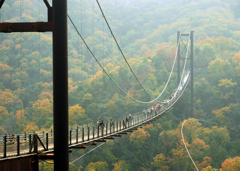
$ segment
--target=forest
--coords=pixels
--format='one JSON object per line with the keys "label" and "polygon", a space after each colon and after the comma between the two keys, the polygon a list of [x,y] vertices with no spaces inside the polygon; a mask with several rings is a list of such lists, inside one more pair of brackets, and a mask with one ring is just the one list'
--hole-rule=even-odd
{"label": "forest", "polygon": [[[175,107],[160,119],[129,134],[108,142],[70,165],[70,171],[175,171],[179,170],[186,171],[196,170],[186,150],[182,140],[181,129],[184,120],[188,119],[184,125],[183,134],[189,151],[199,171],[240,171],[240,127],[238,123],[240,119],[240,15],[240,0],[106,0],[99,0],[106,17],[119,44],[130,65],[142,84],[153,97],[157,97],[163,89],[169,77],[177,48],[177,30],[184,34],[194,30],[194,114],[191,114],[191,93],[189,89]],[[52,33],[0,33],[0,135],[12,133],[17,134],[29,132],[48,130],[53,128],[52,46]],[[101,69],[84,44],[71,23],[68,21],[68,37],[69,127],[95,123],[99,120],[105,120],[115,119],[137,113],[158,103],[142,104],[134,101],[120,91]],[[142,101],[150,101],[151,99],[137,82],[127,65],[118,48],[97,5],[96,0],[68,0],[68,13],[93,53],[111,77],[129,94]],[[47,21],[47,9],[42,0],[7,0],[1,8],[0,17],[0,22],[26,22]],[[163,102],[177,87],[177,70],[175,66],[169,85],[159,100]],[[69,157],[71,161],[86,153],[94,147],[89,147],[84,150],[73,150]],[[53,161],[43,162],[39,164],[40,171],[48,171],[53,170]],[[185,56],[188,37],[182,37],[180,49],[182,58]],[[181,69],[185,61],[181,60]],[[191,66],[188,60],[187,67]]]}

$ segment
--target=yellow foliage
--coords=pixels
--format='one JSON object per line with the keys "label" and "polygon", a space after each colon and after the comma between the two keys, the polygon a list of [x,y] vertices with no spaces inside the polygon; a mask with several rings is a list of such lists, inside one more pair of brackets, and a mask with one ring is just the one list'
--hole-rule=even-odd
{"label": "yellow foliage", "polygon": [[94,77],[92,77],[88,79],[88,84],[90,85],[93,80],[94,82]]}
{"label": "yellow foliage", "polygon": [[113,68],[115,66],[111,63],[108,63],[107,66],[109,68]]}
{"label": "yellow foliage", "polygon": [[53,84],[52,82],[50,83],[46,82],[41,85],[46,89],[50,88]]}
{"label": "yellow foliage", "polygon": [[104,162],[100,161],[99,161],[97,162],[94,163],[94,162],[89,163],[87,167],[84,169],[87,171],[106,171],[108,166],[108,165],[105,160]]}
{"label": "yellow foliage", "polygon": [[53,171],[54,169],[54,164],[53,166],[54,162],[55,161],[50,161],[52,160],[48,161],[47,163],[45,162],[40,162],[39,165],[39,170],[49,171]]}
{"label": "yellow foliage", "polygon": [[52,41],[52,37],[46,36],[48,35],[41,34],[41,36],[42,38],[47,40]]}
{"label": "yellow foliage", "polygon": [[48,71],[40,69],[40,74],[42,74],[46,76],[51,74],[53,72],[49,71]]}
{"label": "yellow foliage", "polygon": [[52,113],[52,99],[45,98],[47,99],[39,100],[35,101],[32,106],[33,110],[34,108],[33,114],[38,114],[39,111],[42,111],[41,114],[43,111]]}
{"label": "yellow foliage", "polygon": [[232,60],[236,65],[237,63],[236,70],[237,74],[240,75],[240,51],[238,54],[237,52],[233,58],[232,56]]}
{"label": "yellow foliage", "polygon": [[6,64],[1,64],[0,62],[0,69],[2,73],[2,70],[7,70],[7,71],[11,69],[12,71],[12,68]]}
{"label": "yellow foliage", "polygon": [[53,91],[49,92],[41,92],[39,96],[39,100],[42,100],[48,98],[52,98],[53,97],[52,92]]}
{"label": "yellow foliage", "polygon": [[224,117],[223,112],[228,111],[230,111],[230,107],[226,106],[227,107],[224,107],[220,109],[213,110],[212,113],[215,114],[216,119],[220,121],[222,124],[225,119],[225,115]]}
{"label": "yellow foliage", "polygon": [[114,68],[117,72],[120,68],[120,66],[117,66]]}
{"label": "yellow foliage", "polygon": [[15,102],[14,101],[12,97],[13,95],[11,90],[7,89],[6,89],[3,91],[0,90],[0,105],[4,106],[7,105],[11,105]]}
{"label": "yellow foliage", "polygon": [[209,135],[212,134],[212,130],[209,128],[203,128],[202,134],[204,135],[204,139],[207,143],[210,142],[210,138]]}
{"label": "yellow foliage", "polygon": [[0,126],[0,129],[3,133],[7,134],[7,133],[4,129],[4,128]]}
{"label": "yellow foliage", "polygon": [[22,104],[21,100],[19,100],[18,96],[9,89],[5,89],[4,91],[0,90],[0,106],[5,106],[5,107],[13,105],[18,105],[22,106]]}
{"label": "yellow foliage", "polygon": [[167,159],[163,153],[161,153],[157,155],[153,158],[154,160],[151,164],[156,168],[161,171],[168,171],[170,167],[165,164],[169,163],[170,160],[167,160]]}
{"label": "yellow foliage", "polygon": [[132,84],[133,85],[129,91],[127,92],[128,96],[127,94],[126,97],[129,101],[130,99],[129,95],[130,96],[132,96],[136,98],[136,99],[140,99],[141,95],[136,93],[138,92],[136,90],[135,92],[134,85]]}
{"label": "yellow foliage", "polygon": [[211,166],[207,166],[207,167],[202,169],[202,171],[213,171],[213,168]]}
{"label": "yellow foliage", "polygon": [[112,112],[116,110],[117,108],[116,103],[115,105],[115,101],[110,100],[106,105],[108,108],[108,112]]}
{"label": "yellow foliage", "polygon": [[15,45],[15,50],[21,49],[21,45],[20,44],[16,44],[18,45]]}
{"label": "yellow foliage", "polygon": [[[210,157],[206,156],[206,158],[205,156],[202,162],[203,163],[198,164],[199,171],[200,170],[203,168],[204,170],[204,167],[208,166],[209,168],[210,163],[211,165],[212,159]],[[206,171],[207,171],[207,170],[206,169]]]}
{"label": "yellow foliage", "polygon": [[78,171],[82,171],[81,170],[83,167],[81,165],[79,168],[78,166]]}
{"label": "yellow foliage", "polygon": [[8,80],[12,79],[10,78],[12,77],[8,74],[5,74],[3,78],[3,79]]}
{"label": "yellow foliage", "polygon": [[[173,154],[172,160],[171,164],[177,164],[181,162],[182,160],[187,159],[189,158],[188,153],[187,155],[186,150],[183,145],[182,140],[179,140],[179,142],[177,146],[177,148],[175,148],[172,150]],[[185,142],[187,147],[189,148],[189,144],[186,142]]]}
{"label": "yellow foliage", "polygon": [[236,53],[235,56],[232,57],[232,61],[237,64],[238,63],[240,63],[240,52],[238,53]]}
{"label": "yellow foliage", "polygon": [[[112,171],[119,171],[121,168],[122,164],[126,163],[126,161],[122,160],[121,160],[116,163],[112,164],[114,167]],[[128,169],[125,170],[128,171]]]}
{"label": "yellow foliage", "polygon": [[16,124],[17,125],[20,121],[23,117],[24,119],[24,110],[17,110],[16,113],[16,115],[15,115],[17,119]]}
{"label": "yellow foliage", "polygon": [[225,94],[226,95],[221,94],[220,98],[221,96],[221,100],[222,99],[228,100],[231,96],[235,94],[232,89],[230,92]]}
{"label": "yellow foliage", "polygon": [[227,87],[225,88],[238,84],[235,82],[236,83],[232,83],[232,79],[229,80],[227,77],[226,79],[222,79],[218,82],[220,82],[218,86],[222,86]]}
{"label": "yellow foliage", "polygon": [[73,86],[73,81],[71,77],[69,78],[68,79],[68,84],[69,92],[73,91],[77,88],[79,87],[76,85],[77,86]]}
{"label": "yellow foliage", "polygon": [[141,168],[140,166],[141,171],[146,171],[150,170],[146,168],[141,166]]}
{"label": "yellow foliage", "polygon": [[192,141],[192,145],[196,148],[201,149],[208,148],[209,146],[210,145],[206,145],[204,141],[198,138],[197,138]]}
{"label": "yellow foliage", "polygon": [[162,129],[162,125],[161,127],[160,123],[158,123],[155,125],[159,128],[157,129]]}
{"label": "yellow foliage", "polygon": [[9,116],[9,113],[5,107],[1,106],[0,107],[0,120],[2,120],[2,117],[5,116]]}
{"label": "yellow foliage", "polygon": [[199,44],[202,45],[206,43],[211,44],[213,47],[215,45],[215,41],[211,38],[208,38],[204,39],[202,42],[201,40]]}
{"label": "yellow foliage", "polygon": [[218,58],[216,59],[215,60],[210,62],[208,68],[210,71],[210,72],[214,74],[218,74],[219,72],[223,70],[224,66],[225,63],[223,59]]}
{"label": "yellow foliage", "polygon": [[15,79],[17,80],[12,80],[11,84],[17,88],[21,88],[22,82],[20,79]]}
{"label": "yellow foliage", "polygon": [[29,122],[31,123],[28,123],[26,127],[23,131],[22,133],[28,132],[32,132],[31,133],[35,131],[38,131],[39,129],[37,125],[36,126],[34,122]]}
{"label": "yellow foliage", "polygon": [[115,93],[112,98],[112,100],[117,100],[118,98],[118,93]]}
{"label": "yellow foliage", "polygon": [[47,128],[48,128],[52,125],[53,109],[53,101],[52,97],[51,99],[45,98],[47,99],[39,99],[33,103],[32,107],[33,111],[32,110],[33,117],[33,121],[35,121],[38,126],[42,125],[42,127]]}
{"label": "yellow foliage", "polygon": [[36,62],[37,61],[33,59],[31,62],[31,64],[35,64]]}
{"label": "yellow foliage", "polygon": [[240,157],[235,157],[234,159],[230,158],[225,160],[222,164],[222,168],[219,170],[222,171],[226,169],[229,171],[239,171],[240,169]]}
{"label": "yellow foliage", "polygon": [[[196,120],[195,119],[187,122],[185,122],[184,127],[184,131],[183,129],[184,134],[190,130],[192,131],[192,135],[191,135],[193,139],[197,138],[199,134],[202,130],[201,126],[202,124]],[[183,122],[181,122],[178,127],[178,130],[176,130],[180,136],[181,125],[182,127]],[[186,139],[187,141],[187,138]]]}
{"label": "yellow foliage", "polygon": [[[139,130],[133,132],[130,137],[130,142],[134,141],[136,141],[134,140],[139,141],[140,144],[144,144],[145,140],[151,136],[148,131],[145,130],[146,127],[148,127],[148,125],[142,128],[137,129]],[[152,126],[149,126],[150,129]]]}
{"label": "yellow foliage", "polygon": [[83,100],[92,100],[93,96],[92,98],[92,94],[88,93],[84,95]]}
{"label": "yellow foliage", "polygon": [[25,53],[29,52],[29,50],[27,49],[22,49],[22,52]]}
{"label": "yellow foliage", "polygon": [[88,117],[85,113],[85,109],[82,108],[82,106],[80,106],[77,104],[73,106],[70,106],[69,109],[69,124],[72,125],[73,125],[81,124],[77,122],[82,121],[88,118]]}
{"label": "yellow foliage", "polygon": [[214,127],[212,127],[213,135],[213,136],[217,135],[215,136],[218,137],[218,141],[222,144],[224,145],[228,142],[230,141],[230,137],[228,131],[229,130],[225,127],[212,126]]}
{"label": "yellow foliage", "polygon": [[100,70],[96,72],[96,76],[98,76],[98,77],[103,75],[103,71],[101,70]]}

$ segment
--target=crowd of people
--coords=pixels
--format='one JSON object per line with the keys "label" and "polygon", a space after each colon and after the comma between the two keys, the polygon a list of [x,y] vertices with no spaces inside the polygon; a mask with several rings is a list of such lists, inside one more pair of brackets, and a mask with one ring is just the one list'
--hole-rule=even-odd
{"label": "crowd of people", "polygon": [[97,127],[100,127],[101,128],[105,125],[103,120],[99,120],[98,122],[97,120]]}
{"label": "crowd of people", "polygon": [[141,112],[144,114],[149,114],[155,112],[156,115],[157,110],[160,110],[161,109],[161,105],[159,104],[155,105],[157,106],[152,106],[152,107],[145,110],[145,109]]}
{"label": "crowd of people", "polygon": [[[159,102],[156,106],[153,106],[147,109],[145,109],[141,112],[145,115],[152,114],[154,111],[155,115],[157,115],[157,111],[161,109],[163,106],[163,108],[173,99],[174,99],[179,92],[180,91],[182,90],[183,86],[187,80],[188,77],[185,77],[178,88],[174,91],[176,92],[170,96],[168,97],[170,98],[165,99],[163,103],[160,106]],[[128,114],[130,115],[126,115],[126,116],[122,123],[125,128],[129,125],[131,125],[133,120],[133,118],[132,114]],[[105,124],[104,124],[103,120],[99,120],[97,123],[97,127],[98,126],[102,129]],[[115,122],[114,123],[113,119],[110,119],[110,125],[111,129],[113,127]]]}
{"label": "crowd of people", "polygon": [[[129,123],[132,123],[133,119],[133,115],[131,114],[127,115],[126,115],[125,120],[123,120],[123,126],[126,128]],[[98,122],[97,120],[97,128],[98,126],[101,130],[105,125],[105,124],[103,120],[99,120]],[[110,119],[110,127],[113,128],[115,124],[114,120],[112,119]]]}
{"label": "crowd of people", "polygon": [[126,115],[125,121],[123,121],[123,125],[125,128],[130,124],[132,123],[133,119],[133,118],[132,114],[128,114],[130,115]]}

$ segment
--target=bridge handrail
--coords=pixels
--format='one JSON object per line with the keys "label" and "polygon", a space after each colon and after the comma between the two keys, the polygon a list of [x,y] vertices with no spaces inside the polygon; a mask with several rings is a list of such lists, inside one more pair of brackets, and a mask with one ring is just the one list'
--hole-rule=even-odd
{"label": "bridge handrail", "polygon": [[[137,112],[137,113],[133,115],[133,119],[128,122],[123,118],[115,119],[112,127],[108,121],[106,124],[104,127],[97,127],[96,124],[87,125],[72,127],[69,132],[69,147],[75,146],[79,144],[93,141],[99,139],[105,138],[120,133],[127,131],[140,126],[143,124],[150,122],[155,119],[161,116],[165,113],[177,102],[184,92],[189,82],[190,76],[190,72],[187,72],[185,77],[186,82],[182,86],[181,90],[174,93],[175,96],[169,99],[168,103],[163,105],[159,110],[156,110],[156,112],[146,113]],[[17,134],[13,136],[10,135],[0,138],[0,157],[7,157],[14,156],[22,154],[32,153],[33,147],[33,141],[34,135],[38,136],[40,141],[37,141],[37,150],[41,151],[53,149],[53,141],[54,139],[52,130],[48,130],[44,131],[39,131],[34,134],[28,133],[22,134]]]}

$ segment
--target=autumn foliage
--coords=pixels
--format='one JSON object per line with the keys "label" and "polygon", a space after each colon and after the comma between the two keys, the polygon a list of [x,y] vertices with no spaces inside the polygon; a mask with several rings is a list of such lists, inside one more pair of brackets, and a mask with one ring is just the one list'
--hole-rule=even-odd
{"label": "autumn foliage", "polygon": [[[183,143],[181,133],[181,129],[184,119],[195,118],[186,122],[183,128],[183,135],[188,149],[199,170],[206,171],[216,171],[239,170],[239,151],[240,91],[240,35],[239,26],[240,16],[239,12],[240,2],[236,0],[204,0],[184,1],[169,0],[165,1],[149,0],[100,0],[102,5],[117,40],[129,64],[141,83],[153,97],[157,97],[162,91],[168,80],[174,61],[177,48],[177,30],[184,34],[194,29],[194,115],[190,111],[190,91],[186,91],[179,102],[163,116],[151,124],[146,125],[133,132],[107,143],[70,166],[70,171],[103,170],[145,171],[152,170],[164,171],[195,170]],[[134,101],[119,89],[120,87],[128,94],[141,101],[151,101],[152,99],[142,88],[134,77],[114,42],[113,38],[97,8],[95,1],[79,0],[68,0],[68,12],[93,53],[102,65],[105,72],[98,64],[80,38],[71,24],[68,25],[68,67],[69,127],[88,125],[95,125],[97,120],[104,120],[106,124],[111,119],[124,118],[130,114],[139,113],[157,103],[149,104],[141,104]],[[53,129],[53,94],[52,37],[51,33],[39,32],[21,33],[1,34],[0,40],[0,134],[18,134]],[[47,9],[45,5],[32,0],[26,0],[18,1],[11,0],[5,1],[1,9],[1,22],[35,22],[47,20]],[[177,87],[177,60],[168,85],[158,101],[162,101],[170,97]],[[182,36],[180,43],[180,70],[182,70],[187,49],[188,36]],[[70,155],[70,161],[86,153],[89,149],[74,151]],[[52,162],[39,164],[40,170],[53,170]],[[118,88],[109,78],[108,74],[120,86]],[[191,61],[187,60],[187,70]],[[190,47],[188,53],[192,53]]]}

